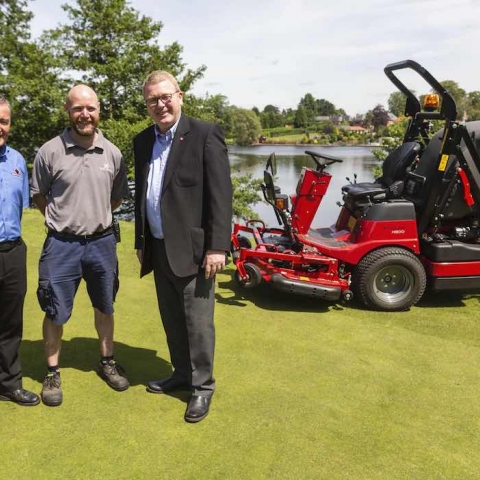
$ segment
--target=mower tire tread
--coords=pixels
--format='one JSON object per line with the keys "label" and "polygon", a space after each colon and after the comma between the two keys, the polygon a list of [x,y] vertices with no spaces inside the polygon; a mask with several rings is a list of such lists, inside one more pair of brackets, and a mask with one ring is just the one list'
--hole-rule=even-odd
{"label": "mower tire tread", "polygon": [[370,252],[360,261],[355,270],[352,281],[353,289],[356,295],[367,308],[383,311],[398,311],[407,310],[419,301],[426,289],[426,274],[423,266],[419,259],[410,251],[396,247],[386,247]]}

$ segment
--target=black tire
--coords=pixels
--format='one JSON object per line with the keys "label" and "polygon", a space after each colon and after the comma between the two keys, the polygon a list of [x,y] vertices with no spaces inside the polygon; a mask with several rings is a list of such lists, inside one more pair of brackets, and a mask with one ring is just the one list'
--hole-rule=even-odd
{"label": "black tire", "polygon": [[[241,235],[238,235],[237,237],[241,248],[245,248],[250,249],[252,246],[250,241],[248,238]],[[233,263],[236,264],[240,255],[239,250],[234,246],[233,242],[231,242],[230,251],[231,249],[232,259]]]}
{"label": "black tire", "polygon": [[244,267],[249,278],[246,281],[241,279],[238,270],[236,270],[234,275],[236,283],[245,289],[253,289],[261,283],[262,279],[262,275],[258,267],[251,263],[245,263]]}
{"label": "black tire", "polygon": [[365,256],[359,263],[354,272],[352,283],[355,292],[365,306],[376,310],[389,311],[397,311],[406,310],[419,301],[426,289],[426,274],[423,266],[419,259],[412,253],[401,248],[389,247],[373,251]]}

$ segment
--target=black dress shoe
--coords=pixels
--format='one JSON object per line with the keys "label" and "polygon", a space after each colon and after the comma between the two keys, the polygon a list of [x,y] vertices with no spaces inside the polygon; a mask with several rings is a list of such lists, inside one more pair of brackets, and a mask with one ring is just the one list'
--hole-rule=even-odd
{"label": "black dress shoe", "polygon": [[168,378],[156,381],[152,381],[147,384],[146,390],[151,393],[163,394],[179,390],[190,390],[190,385],[184,380],[172,377],[168,377]]}
{"label": "black dress shoe", "polygon": [[196,395],[192,395],[191,399],[187,407],[184,418],[187,422],[191,423],[195,423],[199,422],[205,418],[208,414],[211,401],[211,397],[200,396]]}
{"label": "black dress shoe", "polygon": [[5,401],[11,401],[19,405],[24,406],[34,406],[40,404],[40,398],[35,394],[26,390],[22,389],[18,389],[10,392],[4,392],[0,394],[0,400]]}

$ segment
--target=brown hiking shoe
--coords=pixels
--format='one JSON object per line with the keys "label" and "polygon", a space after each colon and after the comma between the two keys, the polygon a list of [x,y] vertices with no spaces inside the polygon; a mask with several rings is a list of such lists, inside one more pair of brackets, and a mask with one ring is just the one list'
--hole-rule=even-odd
{"label": "brown hiking shoe", "polygon": [[41,398],[43,403],[48,406],[60,406],[63,400],[63,395],[61,389],[61,380],[59,372],[50,372],[45,376],[41,393]]}
{"label": "brown hiking shoe", "polygon": [[117,391],[123,391],[129,388],[129,382],[125,375],[125,371],[121,366],[116,363],[114,359],[112,359],[105,363],[100,362],[98,373],[101,378],[105,380],[108,385],[113,389]]}

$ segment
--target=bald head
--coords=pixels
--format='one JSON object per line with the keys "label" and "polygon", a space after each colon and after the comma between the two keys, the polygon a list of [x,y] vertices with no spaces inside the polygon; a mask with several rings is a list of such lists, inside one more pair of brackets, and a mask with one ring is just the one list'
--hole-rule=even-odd
{"label": "bald head", "polygon": [[99,102],[95,91],[86,85],[77,85],[70,90],[67,95],[66,101],[64,106],[69,115],[70,124],[72,128],[72,135],[76,141],[85,143],[92,142],[96,135],[96,128],[99,122]]}
{"label": "bald head", "polygon": [[65,103],[65,108],[69,109],[72,105],[81,101],[86,101],[96,105],[98,109],[99,104],[97,95],[93,89],[86,85],[80,84],[82,85],[77,85],[70,89],[67,95]]}

